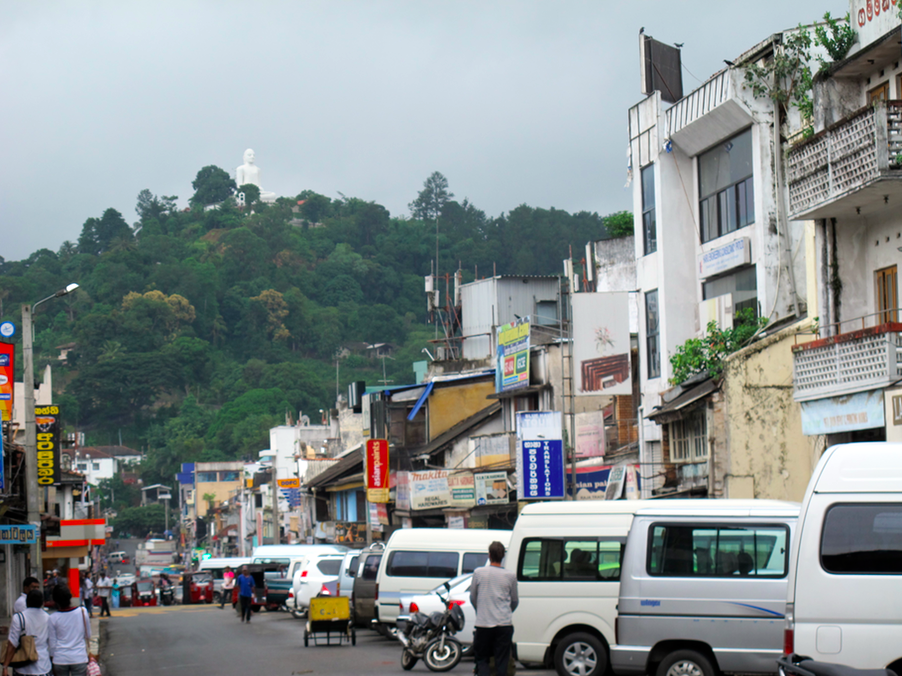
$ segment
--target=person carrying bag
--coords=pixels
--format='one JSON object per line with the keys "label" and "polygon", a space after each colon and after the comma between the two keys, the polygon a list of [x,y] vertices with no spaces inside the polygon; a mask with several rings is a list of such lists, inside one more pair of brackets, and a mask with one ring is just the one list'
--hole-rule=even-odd
{"label": "person carrying bag", "polygon": [[71,605],[71,594],[67,587],[59,586],[53,591],[53,599],[58,609],[50,618],[49,646],[53,664],[53,669],[56,676],[84,676],[89,673],[90,653],[89,648],[91,635],[87,612],[83,608]]}
{"label": "person carrying bag", "polygon": [[49,648],[49,617],[43,609],[44,598],[41,590],[32,590],[26,597],[26,610],[15,615],[10,627],[8,639],[3,657],[2,676],[8,676],[10,664],[16,673],[31,676],[48,676],[52,673]]}

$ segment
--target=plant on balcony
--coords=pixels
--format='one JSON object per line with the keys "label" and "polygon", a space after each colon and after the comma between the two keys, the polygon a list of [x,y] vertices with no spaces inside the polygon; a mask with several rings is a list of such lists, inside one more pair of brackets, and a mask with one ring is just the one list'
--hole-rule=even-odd
{"label": "plant on balcony", "polygon": [[678,346],[675,354],[671,355],[670,360],[674,376],[669,380],[672,385],[679,385],[698,373],[707,373],[711,378],[721,375],[725,358],[748,344],[760,330],[768,324],[767,318],[758,318],[752,309],[747,308],[735,313],[733,328],[721,329],[714,320],[708,323],[706,335],[700,338],[693,338]]}
{"label": "plant on balcony", "polygon": [[850,15],[847,13],[843,20],[835,19],[827,11],[823,18],[825,23],[815,27],[815,44],[824,47],[830,58],[830,62],[818,55],[818,60],[820,64],[820,71],[826,70],[831,64],[844,59],[857,39],[857,35],[851,26]]}

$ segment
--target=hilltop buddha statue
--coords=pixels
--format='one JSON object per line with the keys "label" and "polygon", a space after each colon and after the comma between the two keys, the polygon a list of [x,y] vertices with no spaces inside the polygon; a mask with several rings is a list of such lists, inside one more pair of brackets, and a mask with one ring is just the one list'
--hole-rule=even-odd
{"label": "hilltop buddha statue", "polygon": [[247,184],[252,184],[260,188],[260,200],[264,202],[274,202],[276,198],[275,193],[264,191],[261,184],[260,177],[260,169],[255,163],[255,154],[253,149],[247,149],[243,154],[244,164],[236,168],[236,183],[238,187]]}

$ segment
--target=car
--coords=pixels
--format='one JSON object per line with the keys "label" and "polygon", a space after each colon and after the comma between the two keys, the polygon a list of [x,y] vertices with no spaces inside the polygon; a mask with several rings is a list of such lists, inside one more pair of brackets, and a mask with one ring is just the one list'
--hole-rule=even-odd
{"label": "car", "polygon": [[289,609],[296,616],[306,613],[310,603],[310,599],[320,593],[324,583],[337,581],[344,556],[344,553],[336,554],[319,553],[308,556],[295,573],[288,602]]}
{"label": "car", "polygon": [[[473,575],[470,573],[453,578],[446,583],[451,587],[447,595],[451,603],[458,605],[463,612],[465,623],[463,629],[454,636],[465,646],[472,646],[475,628],[476,610],[470,601],[470,589]],[[429,615],[433,612],[444,612],[444,604],[438,593],[445,595],[445,582],[426,593],[411,595],[402,595],[399,605],[400,614],[398,618],[399,623],[407,620],[410,614],[420,612]]]}

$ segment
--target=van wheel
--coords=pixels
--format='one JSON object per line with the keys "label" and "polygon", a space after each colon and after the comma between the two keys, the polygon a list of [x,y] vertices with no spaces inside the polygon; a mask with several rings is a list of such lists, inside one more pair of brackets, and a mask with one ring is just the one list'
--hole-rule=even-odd
{"label": "van wheel", "polygon": [[568,635],[561,640],[555,651],[554,664],[559,676],[601,676],[606,671],[607,661],[607,652],[601,641],[592,634],[579,632]]}
{"label": "van wheel", "polygon": [[678,650],[666,656],[657,669],[656,676],[715,676],[715,671],[709,659],[700,653],[693,650]]}

